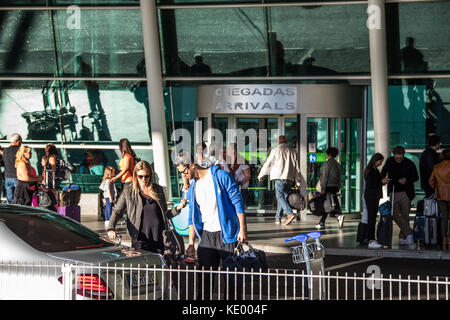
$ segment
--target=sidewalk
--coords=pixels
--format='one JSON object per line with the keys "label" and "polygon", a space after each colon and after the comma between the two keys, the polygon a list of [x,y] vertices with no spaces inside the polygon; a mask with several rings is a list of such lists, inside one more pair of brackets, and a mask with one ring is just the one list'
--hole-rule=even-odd
{"label": "sidewalk", "polygon": [[[407,246],[399,246],[398,241],[398,237],[399,229],[395,223],[393,225],[393,234],[392,249],[369,249],[366,247],[360,247],[356,240],[357,228],[359,220],[346,218],[343,228],[339,230],[336,218],[328,217],[326,224],[326,229],[321,230],[322,234],[321,241],[325,248],[327,256],[328,255],[375,257],[409,258],[414,259],[450,259],[450,252],[444,252],[438,249],[416,249],[415,245]],[[303,216],[301,221],[294,220],[290,225],[284,226],[284,217],[281,225],[275,225],[273,215],[265,215],[249,212],[247,216],[248,239],[254,248],[263,250],[268,253],[291,253],[289,247],[298,244],[294,242],[284,242],[285,239],[299,234],[303,234],[317,230],[313,227],[318,223],[319,218],[311,215]],[[82,224],[95,231],[104,234],[105,232],[104,221],[100,221],[94,216],[82,216]],[[130,239],[126,231],[126,226],[119,223],[117,229],[118,233],[122,235],[122,240],[125,245],[130,245]]]}

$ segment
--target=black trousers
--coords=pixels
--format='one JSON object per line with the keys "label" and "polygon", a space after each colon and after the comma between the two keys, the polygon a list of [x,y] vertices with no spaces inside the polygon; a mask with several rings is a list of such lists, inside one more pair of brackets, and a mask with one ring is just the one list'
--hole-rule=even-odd
{"label": "black trousers", "polygon": [[380,198],[375,198],[365,197],[366,206],[368,214],[368,241],[375,240],[375,231],[376,219],[379,207],[379,204]]}
{"label": "black trousers", "polygon": [[[228,256],[232,255],[237,244],[237,242],[229,244],[223,243],[221,232],[213,232],[203,231],[200,243],[198,244],[197,255],[200,268],[204,267],[205,270],[217,270],[223,260],[225,260]],[[214,284],[216,281],[216,274],[211,274],[207,272],[203,274],[198,273],[198,300],[211,300],[211,292],[214,292]],[[230,299],[234,299],[234,283],[230,283],[222,287],[224,291],[223,293],[226,297],[228,286],[228,292]]]}

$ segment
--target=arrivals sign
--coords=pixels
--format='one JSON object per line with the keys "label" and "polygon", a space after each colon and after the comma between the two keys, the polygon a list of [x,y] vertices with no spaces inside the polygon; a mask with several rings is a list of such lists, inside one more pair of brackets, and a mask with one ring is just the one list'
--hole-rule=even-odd
{"label": "arrivals sign", "polygon": [[297,89],[295,86],[283,85],[227,85],[214,88],[213,109],[212,113],[221,114],[297,114]]}

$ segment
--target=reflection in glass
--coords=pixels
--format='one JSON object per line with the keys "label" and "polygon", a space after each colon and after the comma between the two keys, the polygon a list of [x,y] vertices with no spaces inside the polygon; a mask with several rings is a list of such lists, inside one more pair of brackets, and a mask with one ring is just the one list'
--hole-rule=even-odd
{"label": "reflection in glass", "polygon": [[248,75],[267,75],[267,43],[263,11],[261,8],[238,8],[190,9],[160,10],[162,45],[165,70],[165,75],[187,75],[194,76],[211,74]]}
{"label": "reflection in glass", "polygon": [[386,33],[388,46],[389,46],[388,55],[389,73],[423,73],[441,71],[449,71],[450,67],[448,63],[449,59],[449,54],[450,40],[448,36],[448,24],[450,8],[450,2],[446,1],[422,1],[418,2],[412,2],[390,3],[386,5],[387,28],[393,31]]}
{"label": "reflection in glass", "polygon": [[[140,74],[136,67],[144,57],[141,15],[140,10],[82,10],[80,14],[80,24],[76,27],[69,27],[67,22],[70,14],[65,11],[53,11],[56,40],[56,48],[60,63],[59,68],[59,74],[66,76],[72,75],[89,77],[94,76],[135,75]],[[84,63],[80,65],[80,55]],[[84,65],[89,63],[89,69]]]}
{"label": "reflection in glass", "polygon": [[369,44],[368,31],[366,25],[367,13],[366,15],[367,5],[330,5],[328,6],[319,6],[271,7],[267,9],[268,25],[270,29],[269,34],[269,51],[272,75],[329,75],[339,73],[366,73],[370,72],[369,53]]}
{"label": "reflection in glass", "polygon": [[16,74],[48,75],[52,75],[56,69],[54,46],[52,39],[52,30],[49,22],[48,13],[45,11],[23,11],[0,11],[0,34],[1,38],[0,42],[1,46],[0,55],[0,74],[12,75]]}
{"label": "reflection in glass", "polygon": [[143,119],[148,118],[148,112],[143,104],[138,101],[130,90],[132,84],[128,82],[101,82],[92,84],[92,91],[88,91],[84,82],[80,81],[83,87],[77,89],[73,81],[35,81],[29,82],[16,81],[12,82],[0,82],[0,135],[9,137],[13,133],[20,133],[25,140],[35,140],[53,142],[76,143],[103,142],[116,144],[121,138],[127,137],[131,142],[150,142],[148,122]]}

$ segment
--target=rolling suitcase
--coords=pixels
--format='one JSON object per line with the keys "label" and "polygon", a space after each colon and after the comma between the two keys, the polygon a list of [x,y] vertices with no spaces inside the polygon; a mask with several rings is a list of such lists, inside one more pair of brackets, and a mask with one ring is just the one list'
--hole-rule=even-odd
{"label": "rolling suitcase", "polygon": [[377,230],[377,239],[378,243],[386,247],[391,247],[392,243],[393,225],[393,220],[391,215],[386,215],[388,216],[381,216],[378,223]]}
{"label": "rolling suitcase", "polygon": [[439,243],[440,229],[440,222],[438,217],[425,217],[424,230],[424,241],[426,245],[436,245]]}
{"label": "rolling suitcase", "polygon": [[62,206],[58,207],[58,213],[78,222],[79,224],[81,221],[80,206],[76,205],[77,206]]}
{"label": "rolling suitcase", "polygon": [[415,243],[424,243],[425,241],[425,216],[416,214],[414,221],[413,232],[413,239]]}
{"label": "rolling suitcase", "polygon": [[435,194],[432,194],[430,197],[426,198],[423,199],[424,203],[424,207],[423,211],[425,216],[430,217],[438,217],[439,215],[439,211],[438,207],[437,200],[434,199]]}
{"label": "rolling suitcase", "polygon": [[395,188],[393,188],[392,194],[392,198],[391,202],[385,205],[391,210],[381,210],[384,203],[380,208],[380,217],[377,228],[377,242],[385,247],[391,247],[392,243],[393,225],[393,216],[394,202]]}
{"label": "rolling suitcase", "polygon": [[368,242],[368,214],[364,196],[362,200],[363,204],[363,211],[362,218],[359,224],[358,223],[357,236],[357,242],[361,244],[367,244]]}

